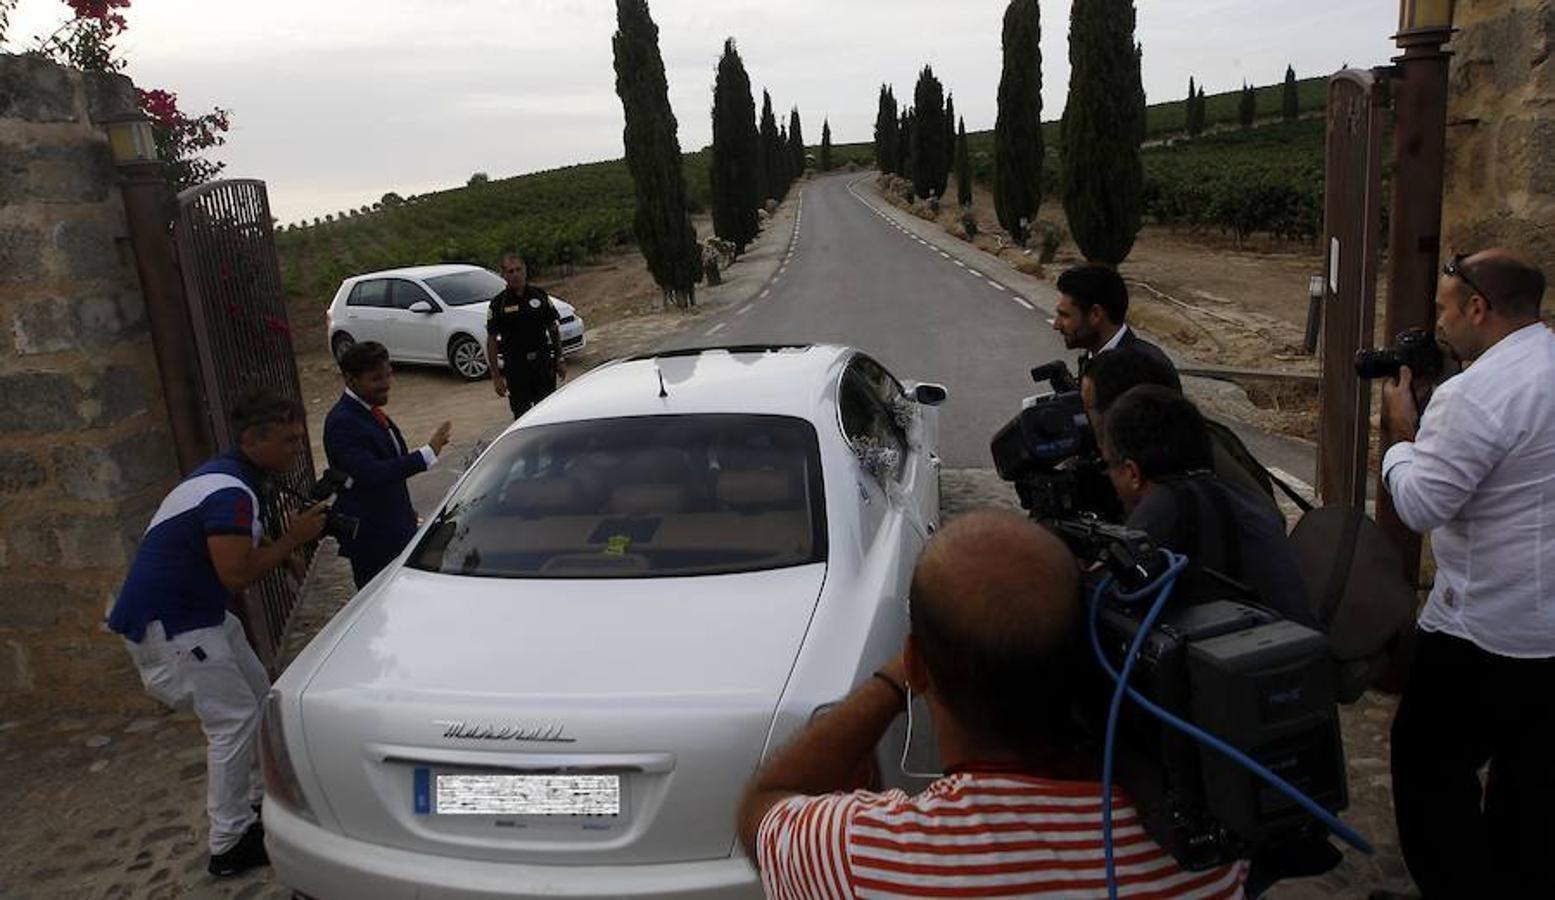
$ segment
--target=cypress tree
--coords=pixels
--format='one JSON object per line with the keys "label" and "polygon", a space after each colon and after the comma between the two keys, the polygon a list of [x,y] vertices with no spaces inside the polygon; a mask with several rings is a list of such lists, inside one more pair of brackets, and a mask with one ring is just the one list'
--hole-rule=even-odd
{"label": "cypress tree", "polygon": [[1239,125],[1244,130],[1252,129],[1256,115],[1256,95],[1253,87],[1245,81],[1239,99]]}
{"label": "cypress tree", "polygon": [[946,163],[939,194],[944,197],[948,188],[950,174],[955,165],[957,140],[957,117],[955,113],[953,97],[947,92],[944,114],[944,128],[943,152]]}
{"label": "cypress tree", "polygon": [[717,236],[733,243],[739,253],[755,238],[758,230],[757,210],[762,202],[759,142],[750,82],[733,40],[726,39],[723,55],[718,65],[714,90],[712,159],[710,173],[713,224]]}
{"label": "cypress tree", "polygon": [[944,97],[942,85],[934,75],[931,67],[925,66],[921,71],[915,88],[911,153],[912,161],[911,175],[915,191],[919,196],[942,195],[950,163],[944,143],[945,124],[941,121],[944,115]]}
{"label": "cypress tree", "polygon": [[1064,204],[1071,232],[1078,248],[1090,260],[1115,266],[1127,258],[1141,225],[1143,177],[1139,146],[1144,133],[1140,54],[1134,39],[1135,11],[1133,0],[1088,0],[1072,4],[1069,48],[1071,76],[1062,127]]}
{"label": "cypress tree", "polygon": [[1198,133],[1202,133],[1206,127],[1207,119],[1207,105],[1206,92],[1203,86],[1199,85],[1196,107],[1196,117]]}
{"label": "cypress tree", "polygon": [[910,179],[912,174],[911,161],[914,124],[914,111],[909,107],[901,113],[897,131],[896,149],[897,153],[897,165],[896,172],[900,175]]}
{"label": "cypress tree", "polygon": [[1197,134],[1195,130],[1196,106],[1196,89],[1194,77],[1190,76],[1187,97],[1184,104],[1185,116],[1185,132],[1191,136]]}
{"label": "cypress tree", "polygon": [[806,167],[806,153],[805,144],[802,133],[800,114],[796,106],[791,109],[788,137],[790,158],[792,160],[791,169],[794,178],[802,177]]}
{"label": "cypress tree", "polygon": [[627,165],[633,179],[636,198],[634,232],[655,281],[665,293],[666,300],[678,306],[693,305],[695,285],[701,278],[700,249],[690,220],[676,121],[668,100],[667,81],[658,42],[658,28],[652,20],[646,0],[617,0],[618,29],[613,37],[616,90],[623,104],[625,123],[623,139]]}
{"label": "cypress tree", "polygon": [[781,201],[786,194],[787,185],[783,177],[783,149],[780,143],[779,129],[772,108],[770,94],[764,90],[763,95],[763,105],[760,123],[760,151],[765,190],[762,202],[771,199]]}
{"label": "cypress tree", "polygon": [[875,126],[875,154],[877,166],[883,175],[897,173],[898,152],[897,150],[899,119],[896,101],[890,87],[883,84],[880,89],[879,104]]}
{"label": "cypress tree", "polygon": [[819,165],[822,171],[830,171],[833,167],[832,142],[828,119],[823,119],[823,128],[820,149]]}
{"label": "cypress tree", "polygon": [[1040,12],[1037,0],[1012,0],[1005,11],[1002,36],[1003,66],[998,91],[998,108],[995,126],[994,193],[996,215],[1002,227],[1018,242],[1024,242],[1027,235],[1022,223],[1036,220],[1042,198],[1042,170],[1045,152],[1042,128],[1040,25]]}
{"label": "cypress tree", "polygon": [[1284,81],[1282,96],[1282,117],[1284,121],[1293,121],[1299,117],[1299,100],[1295,73],[1292,66],[1288,65]]}
{"label": "cypress tree", "polygon": [[969,156],[964,120],[959,122],[955,156],[958,193],[958,203],[963,207],[970,207],[973,202],[973,179]]}

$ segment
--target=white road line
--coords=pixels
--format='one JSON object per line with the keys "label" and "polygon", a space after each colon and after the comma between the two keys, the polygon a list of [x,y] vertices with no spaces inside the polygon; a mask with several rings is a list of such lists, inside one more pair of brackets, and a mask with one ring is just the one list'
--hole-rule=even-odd
{"label": "white road line", "polygon": [[747,304],[736,311],[736,315],[743,315],[749,312],[753,308],[753,304]]}
{"label": "white road line", "polygon": [[771,292],[770,288],[763,290],[759,295],[758,299],[765,299]]}
{"label": "white road line", "polygon": [[988,280],[988,284],[995,289],[1002,292],[1006,290],[1002,285],[992,280]]}
{"label": "white road line", "polygon": [[1028,302],[1024,299],[1018,296],[1013,297],[1014,301],[1024,308],[1029,311],[1034,309],[1033,305]]}
{"label": "white road line", "polygon": [[726,327],[726,323],[719,323],[708,330],[704,335],[711,337]]}
{"label": "white road line", "polygon": [[1315,497],[1315,491],[1310,484],[1277,467],[1269,466],[1268,469],[1271,474],[1296,490],[1299,494],[1312,501]]}
{"label": "white road line", "polygon": [[977,278],[981,278],[983,277],[982,273],[974,269],[969,268],[967,271],[970,276]]}
{"label": "white road line", "polygon": [[965,264],[959,260],[953,260],[955,265],[962,268],[966,268]]}
{"label": "white road line", "polygon": [[948,253],[943,251],[939,251],[939,255],[946,259],[950,259],[952,257]]}

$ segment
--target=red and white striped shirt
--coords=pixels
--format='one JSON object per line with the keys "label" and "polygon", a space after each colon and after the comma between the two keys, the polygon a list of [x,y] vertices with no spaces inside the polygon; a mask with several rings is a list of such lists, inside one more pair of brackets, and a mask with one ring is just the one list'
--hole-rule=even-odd
{"label": "red and white striped shirt", "polygon": [[[1020,774],[979,771],[951,774],[915,797],[898,790],[880,794],[863,792],[812,797],[794,797],[774,806],[761,821],[757,844],[758,864],[767,896],[779,900],[795,898],[938,897],[1026,897],[1105,898],[1107,894],[1102,829],[1102,796],[1100,783],[1058,781]],[[1186,872],[1142,829],[1135,808],[1116,790],[1113,808],[1114,855],[1120,896],[1135,898],[1241,898],[1247,864],[1239,863],[1201,872]]]}

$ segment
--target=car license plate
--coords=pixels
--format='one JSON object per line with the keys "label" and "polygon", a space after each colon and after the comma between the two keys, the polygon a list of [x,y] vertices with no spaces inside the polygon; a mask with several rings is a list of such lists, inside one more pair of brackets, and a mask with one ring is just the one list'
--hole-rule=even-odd
{"label": "car license plate", "polygon": [[[428,812],[444,815],[489,815],[598,818],[620,816],[622,807],[620,777],[616,774],[592,775],[543,775],[434,773]],[[424,802],[418,789],[418,808]]]}

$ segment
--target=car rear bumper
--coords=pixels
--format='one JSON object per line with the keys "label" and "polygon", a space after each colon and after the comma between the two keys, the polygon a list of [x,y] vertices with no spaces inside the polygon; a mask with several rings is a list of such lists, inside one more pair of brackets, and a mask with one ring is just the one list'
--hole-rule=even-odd
{"label": "car rear bumper", "polygon": [[273,803],[265,804],[266,845],[277,880],[290,889],[319,900],[394,900],[420,898],[459,900],[536,897],[594,898],[621,897],[679,897],[713,900],[761,898],[762,892],[756,871],[743,856],[700,862],[621,866],[544,866],[431,856],[351,839],[314,825]]}

